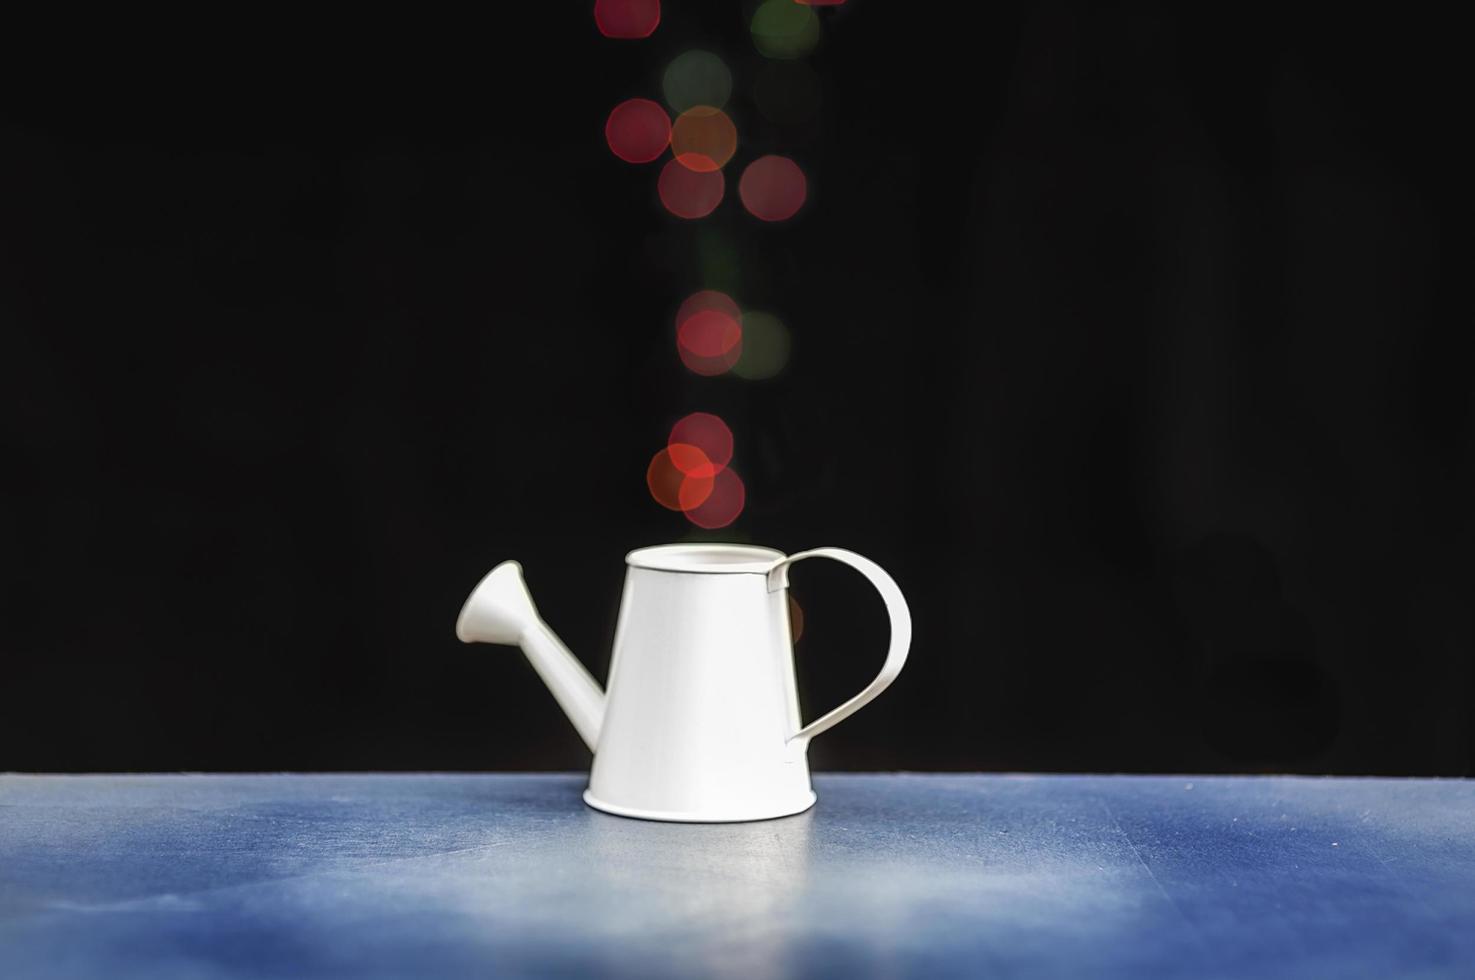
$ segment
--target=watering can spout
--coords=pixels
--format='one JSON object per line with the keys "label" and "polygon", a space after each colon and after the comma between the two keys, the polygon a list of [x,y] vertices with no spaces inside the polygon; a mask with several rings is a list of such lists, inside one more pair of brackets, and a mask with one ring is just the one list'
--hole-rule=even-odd
{"label": "watering can spout", "polygon": [[605,709],[605,695],[595,680],[539,616],[523,578],[520,563],[506,560],[484,577],[467,599],[456,624],[456,635],[464,643],[480,642],[519,646],[592,752],[597,747]]}

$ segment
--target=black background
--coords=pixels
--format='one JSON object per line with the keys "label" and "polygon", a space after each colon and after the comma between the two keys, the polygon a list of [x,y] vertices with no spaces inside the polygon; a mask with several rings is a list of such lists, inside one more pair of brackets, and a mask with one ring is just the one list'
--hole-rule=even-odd
{"label": "black background", "polygon": [[[643,471],[674,419],[715,410],[732,424],[749,507],[721,537],[780,547],[847,545],[888,567],[911,599],[917,632],[909,668],[881,700],[812,746],[819,768],[1468,773],[1474,753],[1471,592],[1471,323],[1464,294],[1469,162],[1454,152],[1469,124],[1449,26],[1339,10],[1334,19],[1047,4],[1010,8],[854,1],[824,15],[825,38],[809,60],[824,88],[816,122],[786,129],[764,123],[748,95],[759,66],[739,4],[668,4],[660,31],[639,43],[600,38],[585,4],[500,4],[472,20],[124,24],[31,56],[35,37],[9,31],[0,152],[0,379],[5,472],[0,510],[0,770],[582,768],[588,754],[515,650],[457,644],[451,628],[466,591],[496,561],[520,558],[545,618],[602,678],[627,549],[688,536],[689,524],[650,501]],[[663,65],[692,46],[720,52],[734,69],[741,148],[728,173],[767,151],[793,155],[811,177],[810,205],[792,223],[763,227],[729,198],[708,220],[668,219],[654,197],[655,168],[621,164],[603,146],[603,117],[621,98],[658,95]],[[885,618],[851,572],[810,562],[793,576],[808,624],[797,654],[809,717],[859,688],[880,663]],[[693,377],[676,360],[670,315],[686,293],[713,284],[784,318],[795,338],[790,370],[768,383]]]}

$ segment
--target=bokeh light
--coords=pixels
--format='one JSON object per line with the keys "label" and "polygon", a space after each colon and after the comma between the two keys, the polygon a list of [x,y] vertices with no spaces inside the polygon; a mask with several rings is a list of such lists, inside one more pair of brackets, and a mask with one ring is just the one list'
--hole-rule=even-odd
{"label": "bokeh light", "polygon": [[668,65],[662,80],[663,91],[667,104],[679,113],[699,105],[704,105],[719,109],[725,106],[731,94],[732,77],[727,65],[716,55],[702,50],[693,50],[681,54]]}
{"label": "bokeh light", "polygon": [[726,466],[733,459],[734,441],[731,430],[721,418],[711,413],[697,412],[685,416],[674,425],[668,440],[668,447],[674,451],[676,446],[696,447],[701,453],[701,460],[683,459],[673,455],[673,463],[684,472],[692,473],[685,464],[691,464],[695,469],[695,475],[707,476]]}
{"label": "bokeh light", "polygon": [[648,163],[659,158],[670,141],[671,125],[665,110],[652,100],[636,98],[623,101],[611,111],[605,126],[605,138],[612,152],[621,159],[631,163]]}
{"label": "bokeh light", "polygon": [[771,378],[781,373],[788,363],[790,351],[790,333],[779,318],[771,314],[752,310],[742,316],[741,323],[742,330],[740,356],[730,370],[733,374],[746,380],[762,380]]}
{"label": "bokeh light", "polygon": [[737,303],[726,294],[715,290],[703,290],[689,296],[678,308],[675,319],[678,354],[686,367],[699,375],[714,376],[730,371],[741,357],[741,313]]}
{"label": "bokeh light", "polygon": [[774,59],[795,59],[807,55],[818,42],[820,34],[819,19],[809,6],[796,3],[792,0],[766,0],[755,12],[750,24],[754,44],[761,54]]}
{"label": "bokeh light", "polygon": [[822,100],[822,91],[819,78],[806,63],[795,61],[769,61],[759,69],[753,88],[753,98],[761,114],[769,121],[782,126],[796,126],[809,121],[818,113]]}
{"label": "bokeh light", "polygon": [[768,155],[759,158],[748,165],[739,181],[739,195],[746,210],[763,221],[781,221],[792,217],[804,204],[807,194],[807,181],[802,171],[795,162],[787,157]]}
{"label": "bokeh light", "polygon": [[694,524],[705,529],[715,529],[730,525],[741,513],[745,504],[745,485],[731,467],[719,470],[712,479],[712,485],[699,505],[683,508],[687,518]]}
{"label": "bokeh light", "polygon": [[701,290],[686,298],[678,309],[675,318],[675,323],[678,328],[689,317],[699,312],[715,310],[726,314],[736,320],[741,318],[741,311],[737,303],[727,294],[717,290]]}
{"label": "bokeh light", "polygon": [[668,450],[671,463],[685,475],[705,479],[715,476],[716,472],[725,466],[725,462],[720,465],[713,463],[702,448],[696,444],[672,439],[668,441]]}
{"label": "bokeh light", "polygon": [[730,118],[721,110],[711,106],[699,105],[681,113],[673,124],[670,139],[674,158],[687,168],[699,172],[709,172],[719,170],[731,159],[737,148],[737,131]]}
{"label": "bokeh light", "polygon": [[661,449],[652,459],[647,471],[647,484],[653,498],[662,506],[674,511],[681,511],[704,504],[715,486],[718,471],[706,461],[706,457],[698,447],[682,444]]}
{"label": "bokeh light", "polygon": [[687,368],[700,375],[715,376],[728,372],[738,363],[742,354],[742,333],[740,321],[721,311],[711,310],[696,313],[684,320],[678,328],[677,339],[678,354]]}
{"label": "bokeh light", "polygon": [[637,39],[649,37],[660,23],[660,0],[595,0],[594,15],[598,29],[604,36],[619,39]]}
{"label": "bokeh light", "polygon": [[789,612],[792,642],[797,644],[804,632],[804,614],[802,608],[790,591],[789,596]]}
{"label": "bokeh light", "polygon": [[[679,486],[677,498],[681,511],[686,512],[699,507],[706,503],[716,485],[716,478],[721,471],[709,466],[697,466],[693,472],[685,472],[685,478]],[[701,451],[693,447],[678,444],[667,448],[673,461],[680,469],[682,455],[698,457]]]}
{"label": "bokeh light", "polygon": [[673,158],[664,165],[658,180],[658,194],[663,205],[672,215],[689,220],[701,218],[711,213],[721,201],[725,191],[725,181],[721,171],[699,172],[686,167]]}

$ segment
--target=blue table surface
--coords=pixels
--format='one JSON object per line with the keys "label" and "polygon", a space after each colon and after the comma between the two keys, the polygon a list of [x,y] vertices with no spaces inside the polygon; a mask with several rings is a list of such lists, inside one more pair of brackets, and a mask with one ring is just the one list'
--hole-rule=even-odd
{"label": "blue table surface", "polygon": [[821,802],[807,814],[749,825],[674,825],[623,819],[586,809],[579,775],[0,776],[0,978],[541,976],[1224,977],[1475,977],[1475,782],[1374,779],[924,775],[828,775],[815,778]]}

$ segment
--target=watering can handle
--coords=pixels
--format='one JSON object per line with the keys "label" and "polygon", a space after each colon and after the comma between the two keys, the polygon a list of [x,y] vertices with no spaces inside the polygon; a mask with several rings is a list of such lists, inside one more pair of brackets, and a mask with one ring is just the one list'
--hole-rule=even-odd
{"label": "watering can handle", "polygon": [[896,679],[905,664],[910,645],[912,629],[909,608],[900,590],[894,581],[880,566],[856,553],[840,548],[826,547],[796,553],[777,562],[767,571],[768,591],[773,592],[788,588],[788,568],[796,561],[818,557],[829,558],[850,566],[865,576],[881,595],[890,619],[890,641],[886,658],[879,675],[860,692],[823,716],[800,729],[789,741],[800,739],[807,740],[827,730],[853,714],[876,697]]}

